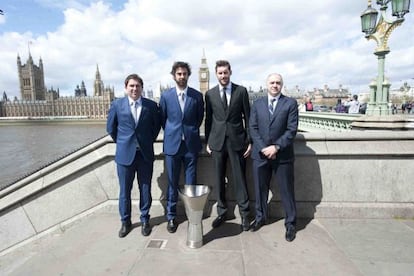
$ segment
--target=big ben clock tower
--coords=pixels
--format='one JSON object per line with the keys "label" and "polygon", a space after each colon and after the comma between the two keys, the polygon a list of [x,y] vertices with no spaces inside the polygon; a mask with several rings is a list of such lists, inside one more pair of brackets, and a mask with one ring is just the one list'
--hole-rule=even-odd
{"label": "big ben clock tower", "polygon": [[203,96],[208,89],[209,91],[209,79],[210,81],[209,75],[209,71],[206,60],[204,48],[203,50],[203,55],[201,61],[201,65],[199,69],[199,74],[200,90],[203,94]]}

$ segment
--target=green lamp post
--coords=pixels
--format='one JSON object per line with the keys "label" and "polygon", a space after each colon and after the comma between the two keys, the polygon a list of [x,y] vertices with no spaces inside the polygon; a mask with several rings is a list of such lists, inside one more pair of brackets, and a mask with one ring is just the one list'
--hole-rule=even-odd
{"label": "green lamp post", "polygon": [[[397,26],[401,25],[404,20],[404,15],[409,12],[410,0],[376,0],[377,5],[380,5],[380,17],[377,23],[378,11],[371,7],[371,0],[368,0],[368,7],[361,15],[362,32],[364,32],[367,39],[373,39],[378,43],[374,53],[378,58],[378,75],[376,80],[370,83],[370,100],[367,111],[367,115],[389,115],[391,112],[388,106],[389,94],[390,85],[384,76],[385,57],[390,51],[388,44],[388,40],[391,33]],[[398,17],[392,21],[386,17],[386,11],[390,2],[392,6],[392,16]]]}

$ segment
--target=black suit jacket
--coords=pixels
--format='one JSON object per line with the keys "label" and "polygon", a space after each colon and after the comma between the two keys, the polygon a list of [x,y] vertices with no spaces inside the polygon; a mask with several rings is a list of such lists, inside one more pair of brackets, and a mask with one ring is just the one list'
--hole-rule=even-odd
{"label": "black suit jacket", "polygon": [[281,95],[272,116],[268,109],[268,97],[266,96],[258,99],[253,103],[250,121],[250,133],[253,141],[252,158],[258,160],[262,159],[267,160],[261,153],[262,149],[270,145],[278,145],[280,148],[275,161],[280,162],[290,162],[294,161],[294,151],[293,144],[298,128],[298,109],[296,100],[285,96]]}
{"label": "black suit jacket", "polygon": [[237,151],[245,149],[250,142],[249,127],[250,107],[248,93],[246,88],[237,84],[231,83],[231,98],[227,110],[225,110],[220,96],[219,86],[218,85],[206,92],[205,98],[206,106],[205,132],[206,140],[211,150],[218,151],[222,149],[227,134],[233,150]]}

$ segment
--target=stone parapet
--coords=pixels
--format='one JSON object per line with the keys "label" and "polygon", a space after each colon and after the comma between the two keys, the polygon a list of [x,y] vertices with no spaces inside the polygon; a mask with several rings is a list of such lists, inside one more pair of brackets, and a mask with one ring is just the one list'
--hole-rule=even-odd
{"label": "stone parapet", "polygon": [[[411,184],[414,177],[413,163],[414,155],[414,132],[394,131],[352,131],[343,133],[299,133],[295,141],[295,191],[299,217],[378,218],[398,217],[403,218],[414,218],[414,191]],[[79,217],[116,203],[118,198],[118,182],[114,160],[115,145],[108,136],[54,163],[0,191],[0,252],[14,246],[37,235],[41,235]],[[167,179],[162,150],[162,141],[158,140],[155,145],[156,158],[152,183],[153,204],[161,208],[153,208],[162,216],[165,209],[165,197],[167,185]],[[216,215],[212,160],[208,154],[202,151],[198,166],[198,183],[210,186],[212,190],[205,212],[205,216]],[[271,217],[283,217],[284,213],[280,203],[277,184],[273,183],[269,200]],[[251,202],[252,218],[254,215],[254,191],[251,170],[251,159],[247,163],[246,175]],[[231,171],[228,171],[228,195],[230,210],[234,210],[234,216],[238,216],[232,189]],[[139,200],[137,184],[133,190],[134,204]],[[179,203],[179,214],[184,215],[184,207]],[[138,218],[138,211],[135,206],[133,216]]]}

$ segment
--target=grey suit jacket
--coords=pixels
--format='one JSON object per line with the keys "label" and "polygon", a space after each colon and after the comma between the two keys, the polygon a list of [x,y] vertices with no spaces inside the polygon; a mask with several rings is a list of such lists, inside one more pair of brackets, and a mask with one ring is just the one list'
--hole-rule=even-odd
{"label": "grey suit jacket", "polygon": [[211,150],[218,151],[222,149],[226,136],[230,139],[233,150],[237,151],[245,149],[250,142],[249,127],[250,107],[248,93],[245,87],[232,83],[231,84],[231,98],[227,110],[225,110],[220,96],[219,86],[218,85],[207,91],[205,96],[206,108],[205,131],[206,140]]}

